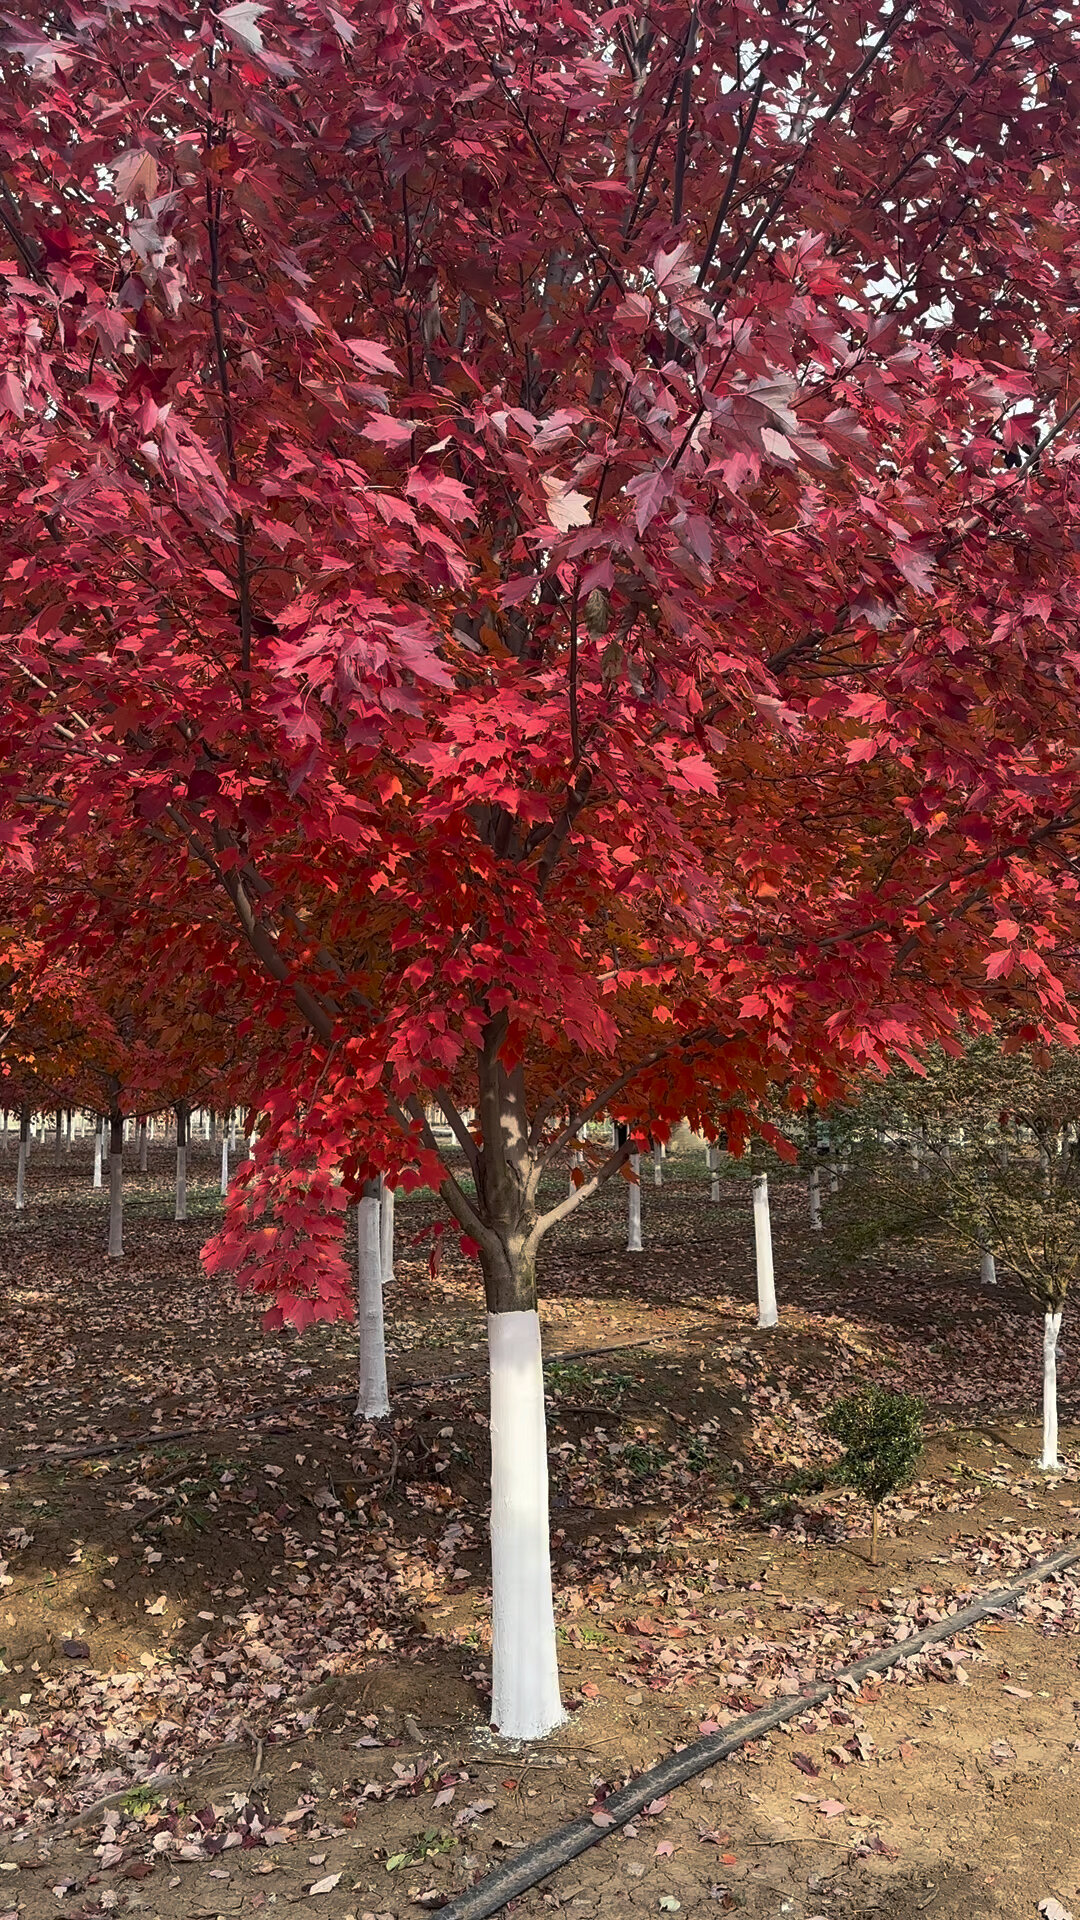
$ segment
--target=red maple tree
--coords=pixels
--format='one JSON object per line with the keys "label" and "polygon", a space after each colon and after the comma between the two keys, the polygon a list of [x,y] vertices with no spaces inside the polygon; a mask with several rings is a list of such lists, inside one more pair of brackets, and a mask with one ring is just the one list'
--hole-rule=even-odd
{"label": "red maple tree", "polygon": [[[175,0],[149,14],[24,6],[3,53],[1,221],[10,241],[2,329],[4,653],[0,713],[4,845],[23,866],[56,830],[131,845],[148,939],[195,927],[207,968],[242,987],[271,1064],[262,1147],[216,1257],[241,1266],[295,1323],[348,1309],[349,1280],[326,1223],[375,1168],[437,1183],[482,1264],[493,1336],[533,1426],[516,1430],[495,1382],[496,1718],[509,1732],[539,1732],[558,1711],[549,1600],[539,1573],[524,1598],[512,1565],[538,1568],[546,1535],[535,1267],[543,1232],[622,1163],[615,1150],[568,1199],[542,1213],[539,1180],[590,1115],[611,1108],[657,1132],[682,1113],[738,1127],[778,1073],[799,1097],[981,1014],[990,984],[1029,1024],[1074,1040],[1068,960],[1077,935],[1076,468],[1078,48],[1067,16],[1039,0],[904,0],[887,13],[834,0],[625,7],[393,0],[369,8],[248,0],[219,10]],[[422,1113],[443,1106],[472,1179],[441,1164]]]}

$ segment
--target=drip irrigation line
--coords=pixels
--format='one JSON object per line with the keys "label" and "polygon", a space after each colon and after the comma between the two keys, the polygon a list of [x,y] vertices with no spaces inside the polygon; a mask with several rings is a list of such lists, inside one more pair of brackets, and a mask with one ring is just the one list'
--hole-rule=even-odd
{"label": "drip irrigation line", "polygon": [[883,1672],[931,1644],[951,1638],[992,1613],[1008,1610],[1025,1589],[1080,1561],[1080,1545],[1073,1545],[1030,1567],[1011,1587],[998,1589],[920,1633],[836,1671],[797,1696],[745,1716],[733,1726],[707,1736],[676,1752],[605,1800],[601,1811],[606,1818],[600,1826],[591,1814],[582,1815],[524,1848],[441,1909],[442,1920],[485,1920],[622,1827],[654,1799],[667,1794],[752,1741],[825,1702],[844,1685],[857,1686],[866,1677]]}

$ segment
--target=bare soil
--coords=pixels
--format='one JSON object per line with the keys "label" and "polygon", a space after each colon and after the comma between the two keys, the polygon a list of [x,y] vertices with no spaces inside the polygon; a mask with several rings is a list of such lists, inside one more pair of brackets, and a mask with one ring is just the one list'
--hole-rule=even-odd
{"label": "bare soil", "polygon": [[[1076,1532],[1077,1471],[1035,1472],[1039,1325],[1021,1295],[984,1292],[953,1249],[925,1246],[849,1273],[809,1225],[799,1184],[778,1179],[773,1202],[782,1326],[772,1335],[755,1330],[748,1188],[734,1169],[715,1207],[697,1162],[670,1162],[664,1190],[644,1189],[646,1254],[626,1256],[623,1189],[567,1224],[549,1251],[543,1281],[551,1424],[553,1527],[566,1727],[522,1752],[487,1729],[490,1631],[485,1522],[487,1451],[482,1303],[472,1264],[455,1254],[434,1279],[428,1267],[431,1196],[399,1197],[399,1252],[388,1302],[394,1418],[378,1427],[352,1422],[353,1334],[345,1328],[267,1337],[251,1303],[201,1275],[197,1249],[214,1221],[214,1156],[196,1148],[191,1223],[172,1223],[168,1157],[130,1179],[123,1263],[104,1260],[104,1196],[90,1192],[88,1162],[37,1156],[27,1216],[0,1225],[0,1457],[5,1467],[0,1538],[0,1915],[241,1915],[295,1903],[334,1920],[425,1912],[521,1844],[580,1812],[679,1745],[1002,1583]],[[1000,1620],[747,1748],[523,1898],[516,1911],[760,1915],[1035,1916],[1039,1900],[1080,1901],[1080,1859],[1068,1801],[1080,1755],[1080,1591],[1068,1575],[1035,1591],[1016,1622]],[[868,1375],[924,1394],[932,1432],[918,1482],[887,1512],[881,1566],[870,1566],[867,1515],[838,1487],[806,1487],[830,1457],[819,1416],[836,1394]],[[1080,1458],[1068,1340],[1061,1365],[1064,1457]],[[0,1207],[14,1174],[0,1163]]]}

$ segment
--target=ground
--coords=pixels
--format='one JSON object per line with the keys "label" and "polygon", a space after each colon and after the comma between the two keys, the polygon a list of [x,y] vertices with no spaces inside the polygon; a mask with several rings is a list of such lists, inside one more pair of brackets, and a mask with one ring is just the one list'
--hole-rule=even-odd
{"label": "ground", "polygon": [[[792,1722],[658,1803],[622,1834],[603,1837],[603,1799],[612,1788],[681,1745],[1010,1579],[1077,1531],[1078,1471],[1036,1472],[1039,1323],[1021,1295],[980,1289],[977,1266],[956,1249],[928,1245],[843,1268],[829,1233],[811,1234],[797,1177],[773,1182],[781,1327],[765,1335],[754,1328],[749,1186],[733,1163],[713,1206],[700,1157],[669,1161],[664,1190],[644,1189],[646,1253],[624,1254],[626,1189],[620,1181],[549,1246],[543,1274],[557,1602],[567,1726],[526,1751],[505,1748],[489,1732],[484,1321],[475,1268],[454,1249],[430,1275],[432,1197],[399,1198],[397,1276],[388,1291],[394,1418],[378,1427],[351,1420],[354,1340],[349,1328],[266,1336],[251,1303],[201,1274],[197,1253],[216,1209],[213,1153],[196,1147],[190,1223],[172,1222],[166,1151],[144,1179],[130,1173],[124,1262],[104,1260],[104,1199],[90,1188],[88,1154],[37,1153],[26,1216],[10,1212],[14,1153],[0,1169],[0,1345],[4,1516],[0,1551],[0,1915],[241,1916],[293,1904],[330,1920],[430,1911],[520,1845],[592,1807],[600,1843],[519,1902],[514,1912],[791,1915],[986,1920],[1080,1901],[1080,1844],[1071,1818],[1080,1764],[1080,1575],[1042,1584],[1019,1608]],[[829,1458],[819,1415],[840,1390],[866,1377],[922,1393],[930,1438],[918,1482],[886,1511],[880,1567],[869,1565],[869,1520],[851,1494],[805,1486]],[[1067,1338],[1061,1362],[1064,1457],[1080,1457],[1071,1415],[1076,1375]]]}

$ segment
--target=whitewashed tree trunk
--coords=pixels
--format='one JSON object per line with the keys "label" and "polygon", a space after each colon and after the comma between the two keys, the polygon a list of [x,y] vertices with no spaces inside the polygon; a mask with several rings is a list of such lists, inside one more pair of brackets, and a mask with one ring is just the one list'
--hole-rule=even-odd
{"label": "whitewashed tree trunk", "polygon": [[758,1313],[758,1327],[764,1329],[774,1328],[778,1323],[774,1276],[770,1212],[767,1174],[759,1173],[753,1177],[753,1207]]}
{"label": "whitewashed tree trunk", "polygon": [[643,1251],[641,1223],[641,1189],[640,1178],[641,1158],[639,1153],[631,1153],[629,1157],[629,1168],[634,1177],[628,1187],[628,1232],[627,1251],[634,1252]]}
{"label": "whitewashed tree trunk", "polygon": [[358,1351],[358,1394],[355,1416],[361,1420],[384,1418],[390,1411],[387,1387],[380,1231],[379,1182],[367,1182],[357,1208],[358,1233],[357,1301]]}
{"label": "whitewashed tree trunk", "polygon": [[718,1203],[721,1197],[720,1182],[719,1147],[714,1144],[707,1148],[707,1169],[710,1174],[710,1201]]}
{"label": "whitewashed tree trunk", "polygon": [[100,1189],[103,1184],[102,1172],[103,1162],[103,1138],[104,1120],[99,1120],[95,1128],[94,1145],[93,1189]]}
{"label": "whitewashed tree trunk", "polygon": [[230,1152],[235,1155],[238,1143],[238,1118],[235,1111],[232,1116],[229,1132],[230,1148]]}
{"label": "whitewashed tree trunk", "polygon": [[186,1107],[182,1103],[177,1106],[176,1183],[175,1190],[175,1205],[174,1220],[179,1223],[186,1222],[188,1217],[187,1206],[187,1172],[189,1121]]}
{"label": "whitewashed tree trunk", "polygon": [[823,1226],[821,1194],[821,1177],[819,1165],[815,1164],[811,1169],[808,1182],[809,1192],[809,1203],[810,1225],[813,1230],[822,1230]]}
{"label": "whitewashed tree trunk", "polygon": [[989,1250],[983,1250],[981,1257],[980,1279],[982,1284],[992,1286],[997,1284],[995,1255]]}
{"label": "whitewashed tree trunk", "polygon": [[829,1149],[829,1161],[828,1168],[830,1193],[835,1196],[839,1193],[840,1184],[838,1160],[835,1147],[830,1140]]}
{"label": "whitewashed tree trunk", "polygon": [[220,1186],[220,1192],[223,1196],[227,1194],[229,1183],[229,1135],[227,1129],[223,1125],[221,1143]]}
{"label": "whitewashed tree trunk", "polygon": [[19,1141],[15,1205],[17,1211],[25,1210],[26,1202],[26,1177],[28,1158],[30,1127],[30,1115],[26,1113],[21,1115]]}
{"label": "whitewashed tree trunk", "polygon": [[488,1313],[492,1482],[491,1521],[493,1592],[493,1723],[504,1737],[523,1741],[541,1737],[566,1719],[559,1688],[550,1563],[547,1445],[539,1316],[532,1310]]}
{"label": "whitewashed tree trunk", "polygon": [[1043,1414],[1042,1451],[1039,1465],[1043,1470],[1058,1468],[1057,1350],[1062,1314],[1059,1310],[1046,1310],[1044,1318],[1043,1361]]}
{"label": "whitewashed tree trunk", "polygon": [[653,1146],[653,1179],[654,1187],[661,1188],[663,1184],[663,1146],[658,1140]]}
{"label": "whitewashed tree trunk", "polygon": [[144,1118],[139,1122],[138,1135],[138,1171],[145,1174],[148,1170],[148,1120]]}
{"label": "whitewashed tree trunk", "polygon": [[123,1242],[123,1117],[115,1113],[111,1118],[109,1165],[109,1207],[108,1258],[113,1259],[122,1258],[124,1253]]}
{"label": "whitewashed tree trunk", "polygon": [[58,1167],[62,1166],[63,1150],[63,1109],[57,1109],[55,1115],[55,1125],[53,1151],[54,1166]]}
{"label": "whitewashed tree trunk", "polygon": [[394,1282],[395,1189],[381,1176],[380,1181],[380,1247],[381,1277],[383,1288]]}

